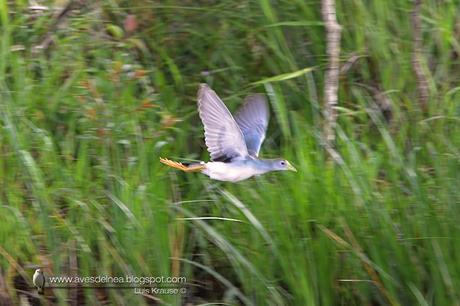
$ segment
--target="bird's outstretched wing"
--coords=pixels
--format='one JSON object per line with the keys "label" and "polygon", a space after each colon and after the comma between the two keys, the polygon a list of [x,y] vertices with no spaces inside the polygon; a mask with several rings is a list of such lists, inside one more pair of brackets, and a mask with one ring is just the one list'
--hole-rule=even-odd
{"label": "bird's outstretched wing", "polygon": [[240,128],[223,102],[212,89],[205,84],[201,84],[198,93],[198,106],[199,114],[204,126],[205,134],[205,139],[206,145],[213,161],[229,161],[235,158],[248,156],[248,152],[244,138]]}
{"label": "bird's outstretched wing", "polygon": [[251,156],[257,157],[261,146],[264,140],[269,120],[269,111],[265,96],[258,94],[246,97],[244,105],[236,112],[235,119],[243,134],[248,151]]}

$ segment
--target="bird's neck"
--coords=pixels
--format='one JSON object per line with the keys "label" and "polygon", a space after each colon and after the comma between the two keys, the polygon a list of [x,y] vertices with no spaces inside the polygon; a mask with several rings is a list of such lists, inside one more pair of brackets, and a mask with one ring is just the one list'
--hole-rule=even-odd
{"label": "bird's neck", "polygon": [[261,173],[264,173],[272,170],[272,165],[271,160],[267,159],[254,159],[257,165],[257,168],[261,170]]}

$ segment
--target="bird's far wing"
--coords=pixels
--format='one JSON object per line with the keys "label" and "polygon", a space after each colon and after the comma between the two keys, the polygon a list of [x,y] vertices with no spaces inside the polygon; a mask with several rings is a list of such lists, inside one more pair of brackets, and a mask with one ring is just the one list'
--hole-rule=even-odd
{"label": "bird's far wing", "polygon": [[244,105],[236,112],[235,119],[243,134],[249,154],[256,157],[258,156],[260,148],[264,140],[269,120],[269,111],[266,99],[263,95],[257,94],[246,97]]}
{"label": "bird's far wing", "polygon": [[205,132],[205,141],[212,160],[217,161],[227,161],[237,157],[243,157],[248,155],[248,151],[246,145],[242,132],[228,109],[223,102],[212,89],[205,84],[201,84],[198,93],[198,107],[199,115],[203,123]]}

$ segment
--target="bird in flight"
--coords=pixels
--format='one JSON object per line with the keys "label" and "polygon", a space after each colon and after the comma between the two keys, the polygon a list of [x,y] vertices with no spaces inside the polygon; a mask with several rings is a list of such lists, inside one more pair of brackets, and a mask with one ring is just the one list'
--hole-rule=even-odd
{"label": "bird in flight", "polygon": [[296,170],[286,159],[262,159],[258,157],[260,148],[264,140],[269,120],[269,111],[265,96],[258,94],[247,97],[243,106],[233,116],[223,102],[207,84],[201,84],[198,93],[198,111],[204,126],[205,142],[212,161],[189,164],[185,164],[160,157],[160,162],[174,168],[187,172],[200,172],[215,180],[234,182],[242,181],[256,175],[260,175],[271,171]]}

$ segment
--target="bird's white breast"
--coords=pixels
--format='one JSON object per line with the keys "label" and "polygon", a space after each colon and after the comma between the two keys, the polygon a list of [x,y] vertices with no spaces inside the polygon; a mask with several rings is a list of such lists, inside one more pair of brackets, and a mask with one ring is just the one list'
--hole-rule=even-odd
{"label": "bird's white breast", "polygon": [[212,162],[206,163],[206,168],[201,172],[207,175],[211,178],[216,180],[225,181],[235,182],[247,179],[255,175],[261,174],[262,172],[249,165],[245,163],[234,163]]}

